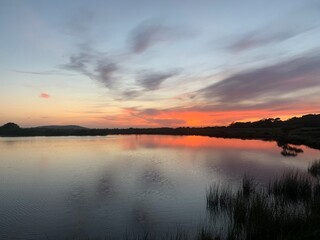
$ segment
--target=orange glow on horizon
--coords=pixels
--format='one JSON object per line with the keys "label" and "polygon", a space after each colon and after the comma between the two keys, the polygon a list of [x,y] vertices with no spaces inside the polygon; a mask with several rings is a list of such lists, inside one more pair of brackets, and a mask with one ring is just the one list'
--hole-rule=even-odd
{"label": "orange glow on horizon", "polygon": [[[233,122],[240,121],[244,122],[249,121],[255,121],[260,120],[264,118],[274,118],[278,117],[284,120],[294,117],[299,117],[303,115],[312,112],[306,110],[297,114],[297,112],[291,111],[293,112],[278,111],[280,112],[261,110],[256,110],[252,111],[248,111],[210,112],[201,112],[193,111],[189,112],[179,111],[172,111],[168,112],[164,111],[159,111],[159,113],[151,116],[145,115],[128,119],[131,125],[126,127],[134,126],[159,127],[175,127],[186,126],[195,127],[218,126],[227,126]],[[170,124],[166,125],[157,124],[157,121],[161,121],[164,120],[180,120],[184,122],[183,124],[177,123]],[[128,124],[125,121],[124,124]]]}
{"label": "orange glow on horizon", "polygon": [[1,125],[10,122],[14,122],[23,127],[30,127],[48,125],[79,125],[92,128],[128,128],[132,127],[141,128],[172,127],[188,127],[227,126],[233,122],[237,122],[256,121],[265,118],[273,118],[278,117],[284,120],[294,117],[299,117],[305,114],[315,113],[313,105],[307,106],[297,106],[297,109],[281,110],[276,111],[263,109],[255,110],[231,110],[209,111],[201,111],[193,110],[189,111],[183,108],[168,109],[163,110],[147,111],[136,109],[126,109],[116,108],[111,111],[107,108],[105,111],[95,112],[86,111],[79,105],[70,105],[69,109],[73,107],[74,111],[62,109],[52,103],[51,98],[50,101],[42,101],[36,105],[31,109],[21,107],[17,108],[8,109],[7,114],[0,117]]}

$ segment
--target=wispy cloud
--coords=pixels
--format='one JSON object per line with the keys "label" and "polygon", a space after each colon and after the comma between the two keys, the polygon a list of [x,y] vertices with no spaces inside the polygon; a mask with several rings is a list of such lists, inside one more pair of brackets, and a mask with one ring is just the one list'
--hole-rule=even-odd
{"label": "wispy cloud", "polygon": [[239,52],[263,46],[274,43],[278,43],[294,37],[299,35],[313,28],[311,28],[310,26],[310,28],[300,29],[283,29],[277,32],[275,31],[271,31],[269,32],[265,30],[255,31],[248,33],[228,46],[228,50],[235,52]]}
{"label": "wispy cloud", "polygon": [[116,80],[115,74],[119,69],[118,64],[114,61],[108,56],[104,53],[93,50],[90,46],[86,46],[80,49],[78,53],[70,56],[69,62],[60,66],[62,68],[67,70],[71,70],[85,75],[103,84],[107,88],[113,88]]}
{"label": "wispy cloud", "polygon": [[289,14],[285,15],[271,23],[254,31],[248,32],[228,45],[226,48],[233,52],[239,52],[256,48],[271,44],[281,43],[282,42],[298,36],[314,29],[319,28],[320,19],[319,14],[319,3],[311,4],[307,1],[299,7],[301,8],[294,10]]}
{"label": "wispy cloud", "polygon": [[91,78],[95,79],[101,82],[104,86],[108,88],[112,88],[114,86],[114,82],[116,79],[115,74],[117,71],[119,69],[117,64],[113,62],[108,59],[103,59],[105,60],[98,61],[93,73],[89,74],[91,75]]}
{"label": "wispy cloud", "polygon": [[186,121],[183,119],[171,117],[170,118],[168,117],[159,116],[158,113],[162,112],[160,111],[155,110],[154,114],[149,114],[144,110],[140,110],[137,108],[127,108],[126,111],[130,113],[130,115],[143,120],[144,121],[148,124],[152,124],[152,125],[169,127],[174,126],[181,126],[186,124]]}
{"label": "wispy cloud", "polygon": [[237,103],[245,101],[256,101],[260,98],[274,98],[306,89],[316,87],[320,87],[319,74],[320,76],[320,55],[312,55],[308,56],[303,56],[295,59],[258,69],[253,70],[243,73],[239,73],[229,77],[202,89],[197,93],[208,99],[210,99],[216,102],[227,104],[228,103]]}
{"label": "wispy cloud", "polygon": [[275,42],[279,42],[287,39],[291,37],[293,35],[291,34],[281,33],[261,36],[259,32],[257,30],[256,32],[252,32],[247,34],[241,38],[232,43],[228,48],[230,50],[234,52],[238,52],[246,50],[265,45]]}
{"label": "wispy cloud", "polygon": [[41,93],[39,96],[40,98],[49,99],[51,96],[47,93]]}
{"label": "wispy cloud", "polygon": [[74,76],[74,74],[70,74],[57,71],[30,71],[16,70],[12,70],[13,72],[25,74],[42,75],[53,75],[70,76]]}
{"label": "wispy cloud", "polygon": [[121,98],[118,98],[118,100],[124,100],[133,99],[139,97],[141,95],[141,91],[137,90],[124,90],[126,91],[122,91],[121,94]]}
{"label": "wispy cloud", "polygon": [[174,70],[163,72],[158,72],[147,70],[142,70],[144,71],[140,71],[136,74],[135,81],[133,84],[133,86],[127,87],[123,90],[119,92],[117,99],[117,100],[121,101],[125,101],[129,100],[136,99],[151,91],[156,91],[161,89],[161,84],[168,79],[172,77],[174,77],[178,75],[178,71]]}
{"label": "wispy cloud", "polygon": [[137,78],[137,83],[141,86],[146,90],[156,90],[160,87],[161,83],[170,78],[176,75],[177,73],[176,71],[172,71],[163,73],[157,72],[151,72],[145,71],[141,73],[140,73]]}
{"label": "wispy cloud", "polygon": [[126,59],[114,57],[105,53],[93,50],[89,45],[85,44],[79,47],[79,52],[70,56],[68,62],[59,66],[62,69],[76,72],[84,75],[100,83],[105,87],[111,89],[116,90],[119,96],[123,97],[124,99],[135,98],[141,95],[146,91],[151,91],[158,90],[164,81],[178,74],[178,70],[171,70],[160,72],[149,70],[139,70],[134,74],[134,70],[128,71],[126,73],[133,76],[132,80],[134,80],[131,87],[124,86],[120,89],[118,88],[121,84],[121,78],[126,70],[119,66],[126,65]]}
{"label": "wispy cloud", "polygon": [[141,53],[145,51],[149,48],[162,42],[166,42],[175,40],[191,35],[182,28],[177,28],[169,26],[166,26],[162,24],[148,21],[142,23],[134,29],[129,37],[129,42],[133,53]]}

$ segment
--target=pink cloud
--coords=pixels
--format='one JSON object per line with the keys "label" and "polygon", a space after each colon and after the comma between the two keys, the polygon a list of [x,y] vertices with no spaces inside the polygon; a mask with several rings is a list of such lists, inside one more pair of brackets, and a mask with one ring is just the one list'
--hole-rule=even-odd
{"label": "pink cloud", "polygon": [[38,96],[41,98],[48,99],[50,98],[50,95],[47,93],[42,93]]}

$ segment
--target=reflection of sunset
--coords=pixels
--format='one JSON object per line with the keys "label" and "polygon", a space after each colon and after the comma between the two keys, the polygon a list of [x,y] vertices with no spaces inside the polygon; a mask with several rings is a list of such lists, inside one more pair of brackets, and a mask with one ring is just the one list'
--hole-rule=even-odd
{"label": "reflection of sunset", "polygon": [[[123,136],[117,140],[121,143],[122,149],[127,150],[136,150],[142,148],[163,148],[178,149],[178,148],[199,150],[208,149],[223,150],[228,149],[228,151],[236,151],[234,152],[245,150],[263,151],[272,152],[280,155],[280,154],[283,149],[277,145],[276,141],[247,140],[228,138],[219,138],[203,136],[176,136],[154,135],[137,135],[133,136]],[[314,157],[317,157],[317,152],[303,145],[299,146],[296,146],[304,152],[308,151],[310,155],[314,154]]]}
{"label": "reflection of sunset", "polygon": [[167,148],[197,148],[201,149],[205,148],[218,149],[224,149],[228,148],[236,150],[239,149],[277,149],[275,142],[271,142],[255,140],[228,139],[218,138],[214,138],[203,136],[166,136],[158,135],[154,136],[144,135],[140,135],[135,137],[135,141],[132,141],[132,137],[124,137],[119,139],[121,142],[124,149],[134,149],[142,147],[151,148],[158,148],[162,147]]}

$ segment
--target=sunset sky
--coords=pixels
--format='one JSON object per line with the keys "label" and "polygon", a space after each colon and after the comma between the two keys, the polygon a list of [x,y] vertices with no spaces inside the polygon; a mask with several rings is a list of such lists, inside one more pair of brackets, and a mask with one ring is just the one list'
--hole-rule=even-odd
{"label": "sunset sky", "polygon": [[234,121],[248,121],[271,117],[287,118],[310,113],[320,113],[320,0],[272,0],[268,1],[252,0],[132,0],[102,1],[82,0],[75,1],[57,0],[0,0],[0,125],[13,121],[23,127],[50,125],[74,124],[90,127],[161,127],[227,125]]}

